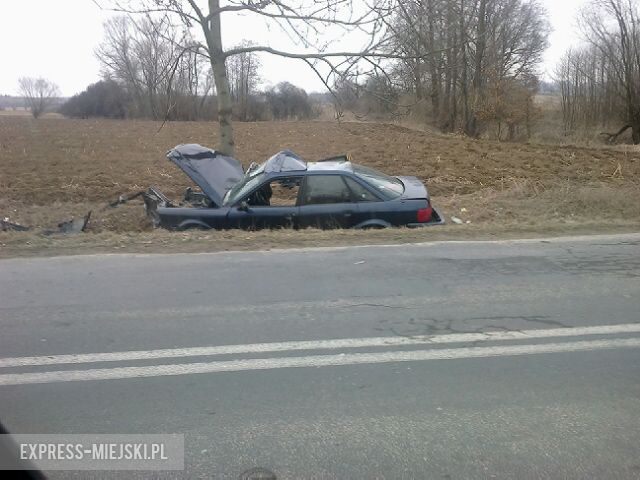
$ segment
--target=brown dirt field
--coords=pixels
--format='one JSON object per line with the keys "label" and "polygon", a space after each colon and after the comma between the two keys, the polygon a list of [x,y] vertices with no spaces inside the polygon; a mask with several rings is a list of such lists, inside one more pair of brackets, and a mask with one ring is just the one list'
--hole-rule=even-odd
{"label": "brown dirt field", "polygon": [[[427,183],[435,205],[443,210],[448,220],[453,214],[472,224],[412,232],[401,229],[390,232],[262,232],[249,234],[251,243],[239,232],[212,232],[207,234],[211,241],[197,240],[189,251],[202,241],[202,250],[244,248],[250,244],[254,248],[296,245],[417,241],[443,237],[452,238],[516,233],[539,234],[546,232],[636,230],[640,228],[640,150],[635,147],[580,148],[474,140],[459,136],[428,133],[387,124],[319,122],[236,123],[237,156],[243,163],[260,162],[280,149],[289,148],[309,160],[349,152],[357,162],[397,175],[416,175]],[[122,243],[126,250],[142,251],[190,242],[203,236],[150,231],[139,203],[101,211],[103,204],[123,194],[156,185],[167,194],[178,199],[189,180],[165,158],[165,151],[179,143],[215,144],[215,124],[202,122],[169,123],[160,130],[160,123],[147,121],[40,119],[18,116],[0,116],[0,216],[39,228],[51,228],[64,219],[94,210],[90,235],[50,240],[35,234],[0,233],[0,256],[40,251],[53,252],[57,247],[90,251],[92,243],[100,252]]]}

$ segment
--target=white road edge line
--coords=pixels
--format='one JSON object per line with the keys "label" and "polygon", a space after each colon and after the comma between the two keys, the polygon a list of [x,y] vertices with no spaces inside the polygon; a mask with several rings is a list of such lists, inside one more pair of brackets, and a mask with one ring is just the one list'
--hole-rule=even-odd
{"label": "white road edge line", "polygon": [[640,323],[579,327],[474,333],[446,334],[431,336],[349,338],[344,339],[282,342],[185,348],[80,354],[0,358],[0,368],[27,366],[126,361],[235,354],[281,352],[288,351],[384,347],[473,342],[537,339],[562,337],[635,333],[640,332]]}
{"label": "white road edge line", "polygon": [[449,349],[436,349],[413,351],[400,351],[376,353],[365,353],[258,359],[251,359],[184,364],[157,365],[153,366],[44,372],[0,375],[0,385],[12,385],[78,381],[101,380],[182,375],[207,373],[288,368],[314,367],[436,360],[528,355],[550,353],[586,351],[619,348],[640,348],[640,338],[633,338],[527,345],[478,347],[465,347]]}

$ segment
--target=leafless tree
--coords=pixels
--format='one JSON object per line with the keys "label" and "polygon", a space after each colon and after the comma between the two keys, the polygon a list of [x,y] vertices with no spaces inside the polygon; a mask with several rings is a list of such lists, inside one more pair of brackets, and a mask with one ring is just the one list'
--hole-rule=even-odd
{"label": "leafless tree", "polygon": [[[256,91],[260,80],[259,73],[261,62],[256,52],[244,52],[228,58],[226,63],[230,89],[230,94],[237,110],[236,114],[237,118],[243,121],[247,121],[249,113],[249,104],[251,97]],[[250,42],[246,42],[238,47],[252,46]]]}
{"label": "leafless tree", "polygon": [[[485,114],[495,100],[497,91],[506,88],[511,96],[516,90],[524,94],[525,89],[514,89],[515,84],[531,86],[530,78],[535,75],[547,45],[549,29],[545,11],[537,0],[402,0],[391,25],[395,34],[394,40],[406,55],[396,72],[403,79],[399,82],[412,90],[418,103],[429,100],[431,117],[445,131],[460,129],[472,136],[478,136],[483,130],[480,112],[485,120],[489,118]],[[433,52],[429,56],[422,52]]]}
{"label": "leafless tree", "polygon": [[146,16],[135,21],[123,16],[109,19],[104,26],[105,38],[96,51],[96,55],[101,63],[104,76],[120,81],[130,93],[134,101],[136,114],[158,119],[163,117],[167,109],[167,92],[171,90],[173,80],[172,73],[177,60],[177,53],[174,45],[177,41],[177,30],[163,17],[156,19]]}
{"label": "leafless tree", "polygon": [[[208,60],[201,55],[195,50],[189,48],[178,51],[174,74],[169,96],[173,98],[173,103],[175,107],[175,118],[185,120],[208,119],[212,118],[209,105],[214,89],[212,73]],[[191,41],[187,40],[185,44],[190,45]]]}
{"label": "leafless tree", "polygon": [[[391,15],[396,0],[377,0],[372,4],[350,0],[159,0],[102,0],[107,7],[131,14],[147,14],[158,13],[170,15],[181,21],[184,26],[200,28],[204,40],[200,46],[202,51],[209,59],[213,73],[216,90],[219,128],[218,149],[228,154],[233,154],[235,149],[232,121],[232,105],[231,90],[225,64],[228,58],[241,54],[260,52],[299,60],[307,63],[322,79],[328,87],[332,85],[334,76],[346,75],[357,64],[365,60],[373,62],[381,58],[401,58],[401,54],[390,44],[384,19]],[[274,28],[279,28],[291,38],[292,49],[284,50],[277,49],[267,44],[258,43],[225,49],[222,40],[222,25],[224,15],[240,14],[262,19]],[[344,32],[358,32],[364,46],[353,51],[336,48],[324,37],[331,27]],[[258,39],[248,38],[256,43]]]}
{"label": "leafless tree", "polygon": [[570,134],[580,127],[606,126],[613,122],[620,122],[621,101],[616,89],[617,82],[610,79],[613,70],[611,57],[591,46],[577,50],[569,50],[564,56],[556,69],[556,76],[560,91],[565,134]]}
{"label": "leafless tree", "polygon": [[621,129],[613,133],[602,132],[609,142],[613,142],[626,130],[631,129],[634,145],[640,142],[640,7],[636,0],[592,0],[582,12],[580,22],[588,47],[568,53],[559,67],[559,80],[562,88],[565,128],[572,129],[578,124],[606,124],[615,117],[624,124]]}
{"label": "leafless tree", "polygon": [[197,44],[193,40],[190,32],[172,23],[167,15],[149,14],[139,17],[120,16],[109,19],[104,26],[104,39],[95,52],[101,64],[104,77],[113,79],[125,87],[133,102],[130,114],[157,119],[173,119],[194,120],[203,117],[207,101],[213,90],[212,78],[209,63],[198,51]]}
{"label": "leafless tree", "polygon": [[495,129],[495,138],[501,140],[505,139],[511,141],[520,136],[530,138],[533,124],[539,113],[534,104],[534,97],[538,89],[538,79],[534,76],[524,77],[516,79],[507,76],[502,78],[490,78],[483,103],[476,109],[475,114],[478,120],[483,123],[493,125]]}
{"label": "leafless tree", "polygon": [[19,91],[24,98],[34,118],[39,118],[48,108],[59,94],[59,90],[56,84],[43,78],[21,77],[19,80]]}

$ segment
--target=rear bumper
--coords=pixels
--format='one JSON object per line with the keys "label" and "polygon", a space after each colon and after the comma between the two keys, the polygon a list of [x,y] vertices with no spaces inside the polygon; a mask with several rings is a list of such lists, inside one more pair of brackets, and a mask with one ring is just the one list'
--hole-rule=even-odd
{"label": "rear bumper", "polygon": [[431,220],[429,222],[417,223],[412,223],[405,225],[409,228],[416,228],[433,226],[438,225],[443,225],[446,223],[443,216],[436,208],[432,206],[433,211]]}

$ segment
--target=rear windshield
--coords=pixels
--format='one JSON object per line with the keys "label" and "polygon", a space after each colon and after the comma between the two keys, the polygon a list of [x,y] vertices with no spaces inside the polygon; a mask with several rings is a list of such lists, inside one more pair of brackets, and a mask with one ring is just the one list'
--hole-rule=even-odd
{"label": "rear windshield", "polygon": [[402,182],[396,178],[390,176],[371,168],[360,165],[353,164],[353,169],[355,174],[366,182],[385,197],[391,199],[398,197],[404,193],[404,186]]}

